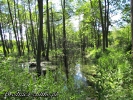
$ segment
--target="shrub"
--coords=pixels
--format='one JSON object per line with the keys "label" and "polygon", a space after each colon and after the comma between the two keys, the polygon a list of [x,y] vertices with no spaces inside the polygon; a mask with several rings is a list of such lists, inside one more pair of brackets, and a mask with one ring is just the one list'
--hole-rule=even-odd
{"label": "shrub", "polygon": [[[107,54],[109,55],[105,54],[103,56],[99,58],[98,62],[97,75],[98,75],[96,88],[97,90],[97,95],[99,99],[100,100],[117,100],[115,99],[122,100],[128,100],[132,99],[132,92],[127,92],[130,91],[128,90],[133,91],[131,88],[133,86],[132,83],[133,80],[132,79],[133,75],[131,73],[133,72],[129,61],[127,58],[129,57],[122,52],[114,50]],[[129,95],[131,96],[128,96]]]}

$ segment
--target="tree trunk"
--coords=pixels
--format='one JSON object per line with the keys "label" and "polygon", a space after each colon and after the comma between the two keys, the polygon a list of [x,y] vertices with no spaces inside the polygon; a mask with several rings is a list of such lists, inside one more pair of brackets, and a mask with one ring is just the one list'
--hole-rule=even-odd
{"label": "tree trunk", "polygon": [[[22,28],[22,21],[20,20],[20,16],[19,5],[19,1],[17,0],[17,6],[18,18],[17,17],[18,21],[19,27],[17,27],[17,31],[18,29],[20,33],[20,43],[19,46],[20,44],[21,55],[24,55],[24,45],[23,41]],[[18,36],[19,36],[19,35],[18,34]]]}
{"label": "tree trunk", "polygon": [[[9,52],[8,41],[5,37],[4,35],[4,44],[7,52],[9,55]],[[3,33],[4,33],[4,32],[3,31]]]}
{"label": "tree trunk", "polygon": [[[19,56],[21,56],[21,52],[19,42],[17,38],[17,35],[14,22],[13,21],[12,13],[11,10],[9,0],[7,0],[9,12],[10,14],[12,24],[15,37],[16,43],[16,44],[18,51]],[[15,6],[15,5],[14,4],[14,6]]]}
{"label": "tree trunk", "polygon": [[15,16],[14,20],[15,19],[14,23],[14,27],[16,36],[15,38],[17,38],[17,42],[16,40],[17,44],[18,50],[20,57],[22,54],[20,46],[20,40],[19,39],[18,28],[19,30],[18,25],[19,24],[18,21],[20,20],[17,20],[17,16],[16,12],[17,14],[16,1],[14,0],[14,16],[15,14],[14,18]]}
{"label": "tree trunk", "polygon": [[62,4],[63,16],[63,55],[64,53],[63,57],[65,69],[65,70],[67,81],[69,77],[68,78],[69,73],[68,68],[68,58],[67,53],[66,42],[67,38],[66,40],[66,34],[65,21],[65,0],[63,0]]}
{"label": "tree trunk", "polygon": [[12,35],[8,30],[9,36],[9,42],[10,40],[9,47],[12,54],[13,52],[13,46],[12,39]]}
{"label": "tree trunk", "polygon": [[[25,33],[26,37],[26,47],[28,51],[28,56],[30,51],[29,42],[29,38],[27,32]],[[28,30],[27,25],[26,23],[28,23],[26,21],[27,17],[25,12],[24,15],[24,24],[25,26],[26,24],[25,28],[26,26],[26,30],[27,28]],[[24,7],[24,13],[26,10],[24,5]]]}
{"label": "tree trunk", "polygon": [[[36,28],[37,32],[36,33],[38,34],[35,34],[35,38],[36,42],[35,40],[36,46],[36,50],[38,46],[37,45],[37,38],[39,31],[38,26],[39,28],[39,25],[38,20],[39,22],[38,18],[38,14],[36,13],[38,13],[37,8],[38,7],[35,7],[35,13],[36,17]],[[37,3],[37,0],[35,0],[35,6],[36,6]],[[43,45],[43,47],[44,47],[44,46]],[[44,54],[45,56],[45,53]]]}
{"label": "tree trunk", "polygon": [[102,5],[101,0],[99,0],[100,16],[101,18],[102,31],[103,35],[103,51],[105,51],[105,48],[108,47],[108,33],[109,31],[108,32],[109,28],[109,0],[104,0],[104,8],[105,6],[104,11],[104,16],[102,10]]}
{"label": "tree trunk", "polygon": [[[52,30],[53,34],[53,39],[55,52],[55,57],[57,61],[57,48],[56,43],[55,30],[54,19],[53,12],[53,8],[51,8],[51,12],[52,20],[52,26],[53,32]],[[56,64],[57,64],[57,63],[56,62]]]}
{"label": "tree trunk", "polygon": [[21,40],[20,44],[22,52],[22,55],[24,55],[24,45],[23,38],[22,29],[22,25],[20,23],[20,36]]}
{"label": "tree trunk", "polygon": [[28,0],[29,8],[30,21],[31,27],[31,36],[32,46],[34,54],[35,55],[36,55],[36,51],[35,38],[35,34],[33,25],[32,16],[31,12],[30,1]]}
{"label": "tree trunk", "polygon": [[26,46],[28,50],[28,56],[30,51],[29,43],[28,34],[26,32]]}
{"label": "tree trunk", "polygon": [[104,29],[105,31],[104,27],[105,29],[103,19],[102,6],[101,0],[99,0],[99,4],[100,12],[101,23],[102,27],[103,39],[103,53],[105,50],[105,32]]}
{"label": "tree trunk", "polygon": [[[106,28],[105,28],[106,30],[105,30],[106,32],[105,32],[106,34],[105,33],[106,37],[105,38],[106,38],[106,47],[108,47],[108,33],[109,33],[109,0],[107,0],[107,7],[105,6],[106,9],[105,9],[106,11],[105,11],[106,13],[105,14],[106,15],[106,18],[105,19],[107,20],[105,22],[106,24],[105,25]],[[106,5],[106,4],[105,5]]]}
{"label": "tree trunk", "polygon": [[46,60],[49,61],[49,50],[50,44],[51,40],[50,42],[51,37],[50,34],[50,30],[49,17],[49,11],[48,7],[49,9],[48,4],[48,0],[46,0],[46,2],[47,8],[46,6],[47,10],[47,31],[48,35],[47,48],[46,56]]}
{"label": "tree trunk", "polygon": [[37,55],[36,61],[37,63],[37,73],[39,77],[41,74],[41,68],[40,64],[41,60],[41,41],[42,43],[41,39],[42,41],[43,31],[43,0],[38,0],[38,4],[39,14],[39,29],[38,42]]}
{"label": "tree trunk", "polygon": [[7,53],[5,47],[4,41],[2,33],[2,29],[1,24],[0,22],[0,32],[2,44],[3,48],[4,56],[7,56]]}

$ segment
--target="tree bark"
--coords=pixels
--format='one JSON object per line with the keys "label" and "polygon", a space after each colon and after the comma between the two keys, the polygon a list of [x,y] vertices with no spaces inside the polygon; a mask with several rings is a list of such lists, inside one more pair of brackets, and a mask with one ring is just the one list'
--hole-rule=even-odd
{"label": "tree bark", "polygon": [[102,27],[103,39],[103,53],[105,50],[105,32],[104,29],[105,31],[104,27],[105,29],[103,19],[102,6],[101,0],[99,0],[99,4],[100,12],[101,23]]}
{"label": "tree bark", "polygon": [[32,46],[34,54],[35,55],[36,55],[36,51],[35,38],[35,34],[33,24],[32,17],[30,4],[30,0],[28,0],[29,8],[30,21],[31,27],[31,36]]}
{"label": "tree bark", "polygon": [[68,58],[67,53],[66,42],[67,38],[66,40],[66,34],[65,21],[65,0],[63,0],[62,4],[63,16],[63,55],[64,53],[63,58],[64,62],[65,70],[67,80],[67,82],[69,77],[68,74],[69,76],[68,65]]}
{"label": "tree bark", "polygon": [[[55,52],[55,57],[57,61],[57,48],[56,43],[55,30],[54,19],[53,12],[53,8],[51,8],[51,12],[52,20],[52,28],[53,32],[52,30],[53,34],[53,39]],[[56,62],[56,64],[57,64],[57,63]]]}
{"label": "tree bark", "polygon": [[[19,56],[21,56],[21,52],[19,42],[17,38],[17,35],[15,27],[15,22],[14,24],[12,14],[11,10],[9,0],[7,0],[8,6],[9,11],[12,24],[15,37],[16,43],[16,44],[18,51]],[[15,4],[14,5],[15,7]]]}
{"label": "tree bark", "polygon": [[[105,34],[106,32],[105,36],[106,35],[105,39],[106,37],[106,47],[108,47],[108,39],[109,27],[109,0],[107,0],[107,1],[105,4],[105,16],[106,14],[105,23]],[[106,8],[106,6],[107,6],[107,7]],[[106,0],[105,0],[105,1],[106,1]]]}
{"label": "tree bark", "polygon": [[[14,37],[18,39],[16,39],[17,41],[16,40],[17,43],[18,50],[20,57],[22,54],[20,46],[20,41],[18,31],[19,27],[18,26],[19,23],[17,22],[20,20],[17,20],[17,14],[16,1],[14,0],[14,13],[15,17],[14,20],[15,18],[14,24],[14,26],[16,37]],[[18,15],[18,17],[19,17],[19,16]]]}
{"label": "tree bark", "polygon": [[[101,18],[102,32],[103,33],[103,52],[105,51],[106,47],[108,47],[108,32],[109,32],[109,0],[104,0],[104,6],[105,8],[104,8],[104,13],[103,13],[103,11],[102,11],[102,3],[101,3],[101,0],[99,0],[99,8],[100,8],[100,18]],[[103,15],[104,14],[104,15]]]}
{"label": "tree bark", "polygon": [[46,56],[46,60],[49,61],[49,52],[50,44],[51,40],[50,42],[51,39],[50,30],[49,17],[49,9],[47,8],[49,8],[48,4],[48,0],[46,0],[46,4],[47,14],[47,30],[48,36],[47,47]]}
{"label": "tree bark", "polygon": [[[29,41],[29,37],[26,31],[25,35],[26,33],[26,47],[28,51],[28,57],[29,55],[30,50]],[[26,12],[24,15],[24,20],[25,18],[24,23],[26,26],[25,26],[27,30],[26,18],[27,20]],[[26,9],[25,8],[24,6],[24,13]]]}
{"label": "tree bark", "polygon": [[41,60],[41,45],[43,33],[43,0],[38,0],[38,4],[39,14],[39,29],[38,42],[37,55],[36,61],[37,63],[37,73],[39,77],[41,74],[41,68],[40,64]]}
{"label": "tree bark", "polygon": [[[9,48],[8,44],[9,44],[7,39],[6,38],[4,34],[4,44],[7,52],[9,55]],[[3,31],[3,33],[4,33],[4,32]]]}
{"label": "tree bark", "polygon": [[13,44],[12,39],[12,35],[9,31],[8,29],[9,37],[9,42],[10,40],[9,45],[9,47],[12,54],[13,52]]}
{"label": "tree bark", "polygon": [[0,22],[0,32],[2,44],[3,48],[4,56],[7,56],[7,53],[5,47],[4,41],[2,33],[2,29],[1,24]]}

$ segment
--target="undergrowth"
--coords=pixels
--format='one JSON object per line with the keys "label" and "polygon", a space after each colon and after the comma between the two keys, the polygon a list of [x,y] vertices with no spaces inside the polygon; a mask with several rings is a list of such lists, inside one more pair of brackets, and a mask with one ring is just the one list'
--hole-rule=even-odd
{"label": "undergrowth", "polygon": [[97,64],[97,83],[96,81],[97,96],[99,100],[132,100],[133,98],[133,84],[132,86],[133,78],[133,74],[132,76],[133,70],[131,64],[131,56],[128,51],[125,55],[125,52],[121,50],[120,52],[118,49],[113,49],[111,48],[107,50],[107,53],[105,53],[98,58],[100,59],[97,59],[98,63]]}
{"label": "undergrowth", "polygon": [[15,62],[14,58],[10,58],[10,61],[9,58],[0,58],[2,61],[0,65],[0,91],[0,99],[3,100],[3,99],[10,100],[49,100],[85,100],[88,94],[86,91],[86,89],[78,89],[75,87],[73,78],[70,78],[68,83],[66,80],[64,72],[59,69],[59,70],[53,73],[49,71],[45,76],[37,77],[36,73],[30,73],[27,71],[25,71],[29,69],[24,69],[20,67],[18,62]]}

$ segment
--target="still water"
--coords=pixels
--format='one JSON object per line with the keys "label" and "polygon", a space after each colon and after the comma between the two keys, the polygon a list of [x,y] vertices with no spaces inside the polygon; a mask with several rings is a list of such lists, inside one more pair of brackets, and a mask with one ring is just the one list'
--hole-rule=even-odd
{"label": "still water", "polygon": [[75,83],[76,88],[79,88],[87,86],[87,82],[86,78],[82,73],[80,67],[82,66],[80,64],[76,64],[75,69],[74,81]]}

